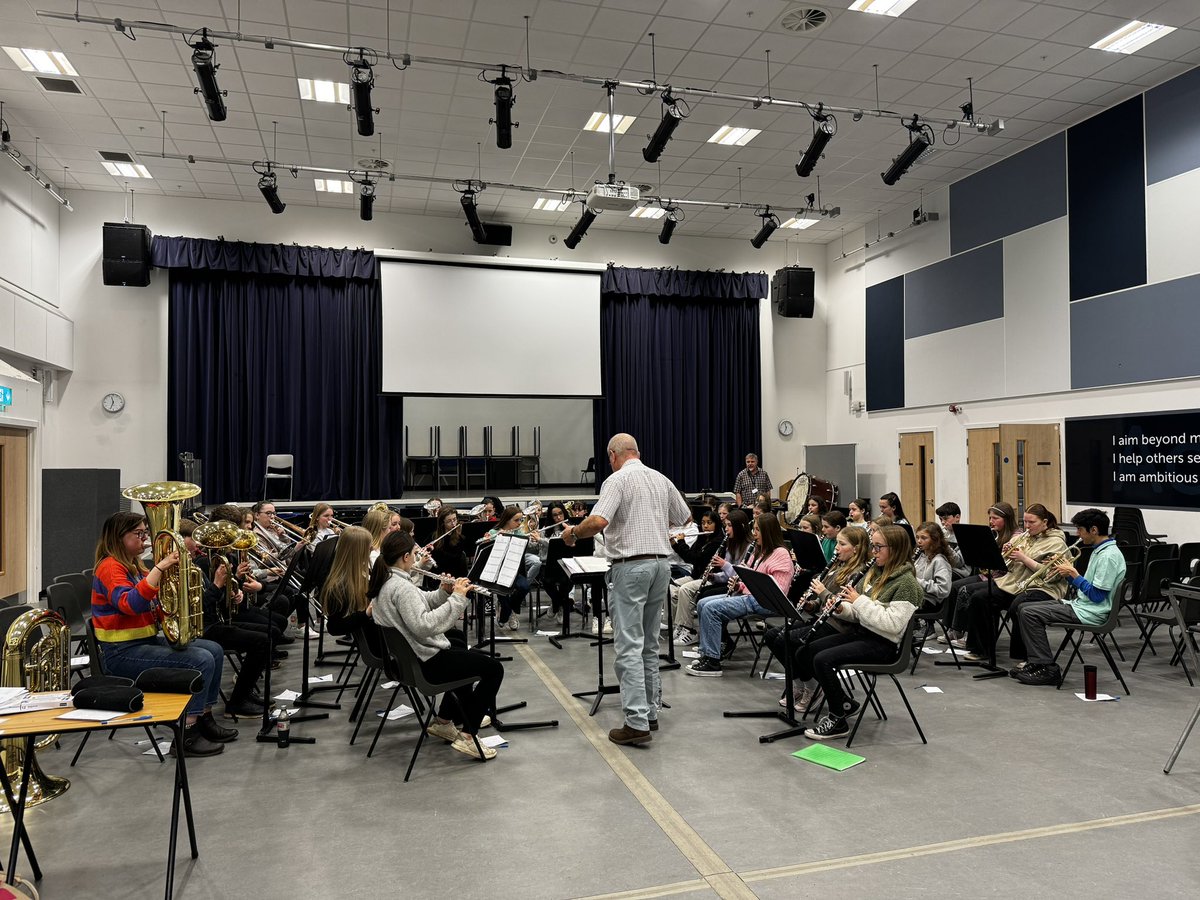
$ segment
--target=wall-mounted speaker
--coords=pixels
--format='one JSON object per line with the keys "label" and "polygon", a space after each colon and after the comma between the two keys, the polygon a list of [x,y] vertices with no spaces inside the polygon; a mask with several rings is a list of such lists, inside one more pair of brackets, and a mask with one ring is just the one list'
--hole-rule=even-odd
{"label": "wall-mounted speaker", "polygon": [[814,269],[805,267],[785,267],[774,274],[771,281],[771,297],[779,316],[793,318],[812,318],[814,313]]}
{"label": "wall-mounted speaker", "polygon": [[486,239],[477,243],[494,246],[511,246],[512,240],[512,224],[484,223]]}
{"label": "wall-mounted speaker", "polygon": [[146,226],[127,223],[103,223],[103,257],[102,262],[103,284],[113,286],[146,286],[150,284],[150,254],[151,232]]}

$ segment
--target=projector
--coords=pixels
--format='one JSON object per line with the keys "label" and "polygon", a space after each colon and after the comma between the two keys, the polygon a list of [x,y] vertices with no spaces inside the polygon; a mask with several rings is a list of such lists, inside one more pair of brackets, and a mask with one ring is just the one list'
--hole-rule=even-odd
{"label": "projector", "polygon": [[586,205],[595,212],[610,211],[629,211],[636,206],[640,198],[640,191],[633,186],[602,183],[597,183],[591,190],[586,199]]}

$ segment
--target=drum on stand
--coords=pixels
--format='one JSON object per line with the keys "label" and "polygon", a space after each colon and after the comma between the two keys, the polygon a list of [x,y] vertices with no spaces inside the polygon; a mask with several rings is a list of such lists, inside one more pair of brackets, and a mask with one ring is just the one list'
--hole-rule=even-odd
{"label": "drum on stand", "polygon": [[824,500],[828,508],[836,507],[840,492],[836,485],[825,479],[805,473],[800,473],[793,481],[787,495],[787,524],[794,525],[798,519],[806,513],[808,498],[813,497]]}

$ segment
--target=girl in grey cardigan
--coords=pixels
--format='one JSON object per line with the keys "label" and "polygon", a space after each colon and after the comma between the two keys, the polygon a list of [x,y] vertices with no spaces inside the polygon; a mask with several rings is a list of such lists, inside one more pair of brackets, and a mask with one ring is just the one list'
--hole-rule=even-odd
{"label": "girl in grey cardigan", "polygon": [[408,577],[415,563],[413,537],[402,530],[384,537],[379,556],[372,569],[368,595],[371,599],[370,612],[379,626],[398,630],[419,658],[423,674],[432,683],[444,683],[478,675],[478,682],[445,694],[437,715],[427,733],[451,742],[453,749],[473,757],[489,759],[495,756],[495,750],[481,746],[476,738],[483,719],[494,708],[496,696],[504,675],[503,666],[494,658],[468,648],[464,633],[455,627],[467,604],[468,579],[462,578],[433,591],[422,591]]}

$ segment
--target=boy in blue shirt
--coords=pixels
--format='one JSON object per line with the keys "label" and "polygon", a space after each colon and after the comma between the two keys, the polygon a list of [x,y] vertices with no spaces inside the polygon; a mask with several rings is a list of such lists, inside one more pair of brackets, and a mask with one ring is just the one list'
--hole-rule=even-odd
{"label": "boy in blue shirt", "polygon": [[1109,535],[1109,518],[1104,511],[1092,507],[1078,512],[1070,521],[1077,527],[1080,543],[1093,548],[1085,575],[1081,576],[1072,564],[1064,563],[1057,566],[1057,572],[1068,578],[1072,588],[1064,601],[1053,600],[1023,604],[1018,611],[1021,632],[1025,637],[1027,648],[1027,665],[1016,673],[1016,679],[1024,685],[1057,685],[1061,678],[1060,668],[1055,662],[1046,632],[1047,623],[1054,622],[1095,625],[1103,624],[1109,616],[1112,605],[1111,591],[1126,575],[1126,563],[1120,549]]}

